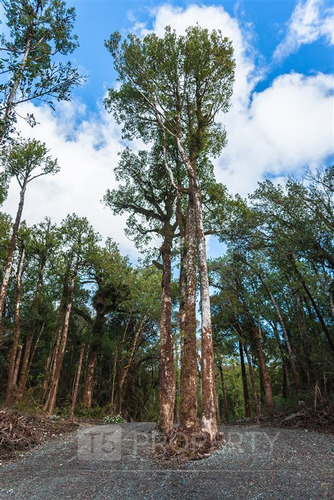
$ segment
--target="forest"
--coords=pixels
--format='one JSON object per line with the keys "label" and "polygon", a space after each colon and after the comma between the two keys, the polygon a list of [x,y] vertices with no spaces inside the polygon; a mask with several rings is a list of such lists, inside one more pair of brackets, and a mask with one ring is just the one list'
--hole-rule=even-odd
{"label": "forest", "polygon": [[[303,178],[290,177],[278,184],[272,177],[258,183],[257,189],[246,198],[230,193],[227,187],[215,180],[214,163],[229,138],[222,123],[230,105],[236,70],[232,44],[221,32],[191,27],[180,37],[168,26],[163,37],[149,33],[143,38],[112,33],[105,46],[118,77],[118,84],[108,90],[104,104],[121,128],[126,145],[113,168],[118,182],[118,189],[107,189],[103,201],[110,213],[127,215],[127,233],[143,256],[137,264],[121,253],[110,227],[110,238],[104,241],[87,219],[71,213],[58,225],[41,209],[40,223],[30,226],[24,219],[25,197],[31,182],[38,183],[41,176],[56,176],[61,167],[53,150],[39,140],[23,138],[19,131],[20,119],[36,125],[34,116],[20,117],[20,104],[29,101],[46,103],[52,108],[57,102],[71,99],[72,90],[85,80],[69,58],[79,42],[74,34],[75,11],[60,0],[3,0],[9,34],[1,35],[0,70],[0,132],[1,142],[0,205],[15,182],[19,187],[16,218],[0,211],[0,405],[26,413],[40,413],[49,417],[116,419],[157,422],[158,428],[178,447],[183,439],[173,430],[176,423],[181,432],[217,440],[219,424],[253,418],[257,420],[293,408],[310,405],[314,409],[332,400],[334,389],[334,246],[334,167],[319,165],[305,170]],[[207,240],[220,242],[221,257],[207,258]]]}

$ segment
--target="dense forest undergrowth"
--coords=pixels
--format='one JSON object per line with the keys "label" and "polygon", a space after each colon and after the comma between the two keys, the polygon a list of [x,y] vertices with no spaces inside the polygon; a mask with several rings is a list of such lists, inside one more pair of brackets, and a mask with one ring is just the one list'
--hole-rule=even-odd
{"label": "dense forest undergrowth", "polygon": [[[15,2],[5,2],[10,38],[3,41],[7,56],[0,61],[9,78],[1,87],[1,153],[0,202],[6,198],[10,180],[16,180],[21,191],[16,218],[0,212],[0,390],[2,407],[53,418],[94,418],[111,422],[119,416],[133,421],[157,421],[159,427],[170,439],[176,422],[184,432],[199,432],[200,424],[211,440],[216,440],[217,424],[253,418],[280,418],[284,425],[302,425],[333,429],[334,337],[333,167],[312,168],[302,179],[290,178],[280,185],[270,180],[260,182],[256,191],[246,199],[231,195],[225,186],[215,181],[211,157],[219,155],[227,140],[224,128],[215,120],[228,110],[233,87],[235,65],[231,43],[219,33],[190,27],[182,38],[167,27],[163,39],[149,34],[142,40],[133,35],[121,43],[121,36],[115,32],[106,43],[119,76],[119,87],[110,90],[104,104],[118,121],[129,144],[114,167],[119,188],[107,191],[103,202],[116,214],[128,213],[127,231],[144,256],[140,264],[134,266],[111,238],[104,243],[87,219],[70,213],[59,225],[41,213],[41,222],[30,227],[23,219],[26,190],[43,175],[56,175],[60,167],[43,142],[23,139],[16,133],[19,103],[37,98],[42,90],[47,101],[70,99],[70,89],[82,81],[73,66],[51,62],[55,52],[68,56],[76,47],[76,38],[71,34],[75,12],[62,2],[34,2],[22,2],[21,18],[12,8]],[[222,257],[206,259],[206,237],[210,236],[221,242]],[[131,149],[131,140],[139,137],[152,147],[135,153]],[[9,409],[1,412],[6,432]],[[57,86],[48,86],[55,71]],[[61,17],[63,29],[59,31],[56,24]],[[14,42],[21,52],[11,50]]]}

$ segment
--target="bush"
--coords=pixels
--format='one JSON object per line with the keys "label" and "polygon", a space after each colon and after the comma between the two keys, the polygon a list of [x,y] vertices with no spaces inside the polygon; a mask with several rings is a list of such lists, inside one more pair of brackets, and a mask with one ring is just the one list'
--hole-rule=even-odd
{"label": "bush", "polygon": [[116,424],[125,423],[125,421],[121,415],[119,413],[118,415],[110,416],[105,416],[103,420],[104,420],[104,423],[109,424]]}

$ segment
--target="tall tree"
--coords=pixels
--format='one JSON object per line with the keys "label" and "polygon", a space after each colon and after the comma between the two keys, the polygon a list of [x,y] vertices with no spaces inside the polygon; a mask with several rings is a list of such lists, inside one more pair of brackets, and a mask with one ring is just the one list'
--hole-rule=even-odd
{"label": "tall tree", "polygon": [[86,275],[83,279],[84,283],[89,283],[94,286],[94,291],[92,303],[96,315],[92,318],[88,311],[80,309],[76,307],[75,310],[77,314],[82,316],[91,326],[91,335],[87,359],[83,395],[83,404],[85,408],[90,408],[92,403],[95,371],[99,353],[101,352],[101,347],[105,330],[105,324],[109,314],[126,310],[126,306],[127,302],[130,298],[129,283],[132,270],[127,258],[123,258],[120,254],[116,244],[109,239],[104,248],[97,246],[93,247],[89,257],[89,266]]}
{"label": "tall tree", "polygon": [[22,298],[22,279],[23,269],[26,251],[26,243],[22,237],[18,267],[16,275],[17,288],[16,295],[14,318],[14,333],[9,365],[6,396],[5,403],[8,407],[15,398],[14,396],[16,385],[17,372],[16,367],[19,362],[17,361],[21,356],[21,350],[18,349],[20,337],[20,310]]}
{"label": "tall tree", "polygon": [[26,320],[25,328],[26,332],[20,374],[15,395],[14,402],[20,399],[24,394],[30,370],[35,352],[45,325],[45,320],[40,318],[39,312],[40,308],[43,283],[45,279],[45,274],[46,268],[52,257],[56,252],[60,245],[60,237],[58,228],[53,224],[49,218],[45,218],[43,222],[31,228],[31,236],[30,253],[35,264],[32,270],[32,274],[34,278],[33,283],[34,288],[32,301],[29,305],[29,316]]}
{"label": "tall tree", "polygon": [[98,237],[86,218],[80,218],[74,214],[71,214],[62,222],[62,231],[65,245],[67,248],[65,259],[66,272],[64,278],[62,297],[60,308],[60,318],[54,351],[54,356],[49,389],[47,399],[44,406],[44,410],[48,415],[52,414],[55,406],[59,383],[67,342],[70,317],[72,309],[74,296],[75,286],[79,273],[87,267],[87,257],[92,247],[96,244]]}
{"label": "tall tree", "polygon": [[[80,84],[82,80],[77,71],[69,62],[65,63],[60,60],[59,56],[69,55],[78,45],[77,38],[72,32],[75,15],[74,8],[67,8],[64,0],[3,0],[2,4],[5,12],[7,25],[9,29],[9,37],[1,40],[1,53],[0,66],[6,78],[0,86],[0,144],[3,143],[11,129],[12,124],[16,121],[16,109],[19,104],[32,100],[44,101],[51,105],[54,100],[65,100],[69,99],[71,88]],[[34,125],[34,116],[27,116],[28,121]]]}
{"label": "tall tree", "polygon": [[[156,143],[150,153],[141,150],[137,156],[127,150],[122,154],[122,159],[115,171],[117,180],[124,182],[117,190],[108,191],[105,197],[105,202],[112,207],[115,213],[127,212],[131,214],[127,222],[127,231],[134,235],[138,246],[142,247],[150,240],[153,233],[157,234],[162,241],[159,252],[162,259],[162,264],[155,260],[155,265],[162,270],[160,326],[160,340],[161,344],[160,369],[159,416],[158,427],[167,435],[172,434],[175,397],[175,381],[172,324],[172,289],[171,285],[172,271],[172,246],[178,224],[175,205],[176,199],[176,192],[170,188],[170,182],[162,160],[162,148]],[[177,152],[174,148],[169,148],[170,161],[174,163]]]}
{"label": "tall tree", "polygon": [[28,140],[14,143],[3,150],[1,156],[1,162],[8,177],[15,177],[20,187],[20,196],[18,208],[12,230],[2,282],[0,293],[0,325],[2,324],[7,290],[16,246],[17,236],[20,225],[24,204],[27,186],[31,182],[37,178],[49,174],[55,175],[59,170],[58,162],[49,155],[45,144],[35,140]]}
{"label": "tall tree", "polygon": [[234,75],[233,49],[229,40],[216,31],[210,32],[197,27],[187,29],[185,36],[178,36],[167,27],[164,37],[159,39],[155,34],[148,35],[142,40],[132,34],[120,46],[120,34],[114,33],[106,44],[114,59],[114,66],[118,73],[121,86],[119,90],[110,90],[106,102],[107,108],[115,113],[116,118],[123,123],[123,130],[126,136],[140,135],[143,139],[149,139],[156,134],[160,135],[164,151],[165,166],[170,176],[172,184],[177,191],[183,192],[184,188],[177,185],[168,161],[167,150],[168,138],[174,140],[182,160],[183,166],[188,177],[188,187],[193,199],[195,224],[191,229],[194,233],[198,246],[202,326],[202,358],[203,428],[211,439],[215,439],[217,434],[216,402],[209,286],[207,270],[201,187],[198,172],[198,163],[201,157],[219,153],[225,142],[224,128],[215,122],[217,114],[228,110]]}

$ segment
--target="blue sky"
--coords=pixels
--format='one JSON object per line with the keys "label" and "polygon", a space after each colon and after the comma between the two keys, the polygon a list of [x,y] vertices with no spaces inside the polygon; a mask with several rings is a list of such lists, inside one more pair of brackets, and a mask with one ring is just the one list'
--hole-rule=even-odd
{"label": "blue sky", "polygon": [[[106,189],[117,185],[112,172],[117,163],[117,154],[123,147],[119,128],[103,108],[103,97],[107,88],[116,83],[111,58],[104,46],[104,41],[113,31],[118,30],[125,35],[132,30],[141,36],[151,29],[162,35],[165,24],[170,24],[180,34],[191,24],[198,23],[203,27],[222,30],[234,43],[237,66],[236,83],[230,112],[223,120],[227,129],[229,145],[215,163],[217,179],[226,184],[231,192],[245,196],[255,188],[258,181],[269,176],[279,182],[291,174],[301,175],[307,167],[315,168],[333,161],[333,86],[334,42],[333,6],[330,0],[262,0],[185,2],[181,1],[162,2],[151,0],[73,0],[67,3],[76,7],[77,17],[75,31],[78,35],[80,47],[73,55],[73,61],[88,77],[85,86],[75,90],[73,102],[58,105],[54,113],[48,108],[30,103],[22,107],[22,112],[34,112],[40,124],[31,131],[24,123],[20,124],[23,134],[45,141],[62,167],[61,173],[50,179],[41,179],[29,192],[24,215],[29,223],[39,222],[42,213],[50,216],[57,222],[69,212],[87,216],[104,237],[111,236],[118,241],[123,252],[136,255],[133,245],[124,235],[125,217],[114,217],[100,202]],[[13,185],[4,209],[13,215],[17,204],[17,190]]]}
{"label": "blue sky", "polygon": [[[286,34],[289,21],[298,2],[291,0],[246,0],[238,2],[231,0],[225,1],[203,1],[199,2],[171,1],[165,4],[184,9],[192,5],[223,7],[230,15],[237,18],[241,24],[248,27],[252,40],[252,49],[257,50],[258,62],[259,66],[265,66],[269,69],[266,77],[257,85],[255,90],[263,90],[276,76],[293,71],[309,75],[319,71],[327,73],[333,72],[334,59],[332,46],[328,42],[324,36],[320,36],[311,43],[303,44],[297,51],[270,67],[275,50]],[[137,0],[75,0],[70,4],[75,6],[77,14],[76,31],[79,37],[80,46],[73,56],[76,61],[89,76],[86,85],[75,93],[93,110],[96,106],[97,99],[101,99],[105,90],[104,85],[112,85],[115,77],[112,67],[110,56],[104,48],[104,40],[108,38],[112,31],[117,30],[125,34],[133,30],[135,23],[145,23],[149,29],[153,29],[155,16],[154,12],[165,3],[152,0],[144,2]],[[332,2],[328,0],[317,2],[322,15],[332,6]]]}

